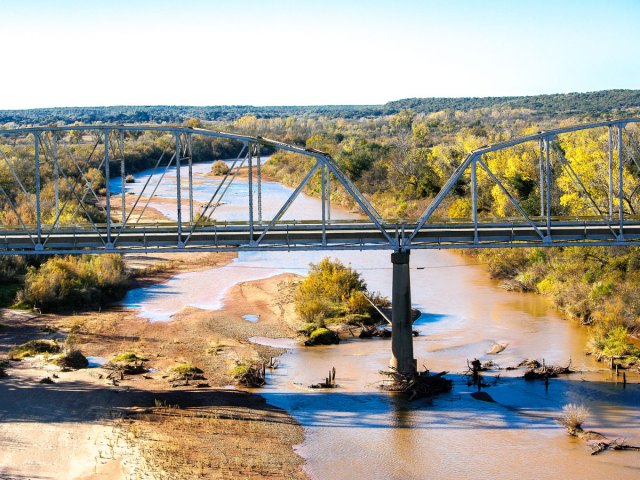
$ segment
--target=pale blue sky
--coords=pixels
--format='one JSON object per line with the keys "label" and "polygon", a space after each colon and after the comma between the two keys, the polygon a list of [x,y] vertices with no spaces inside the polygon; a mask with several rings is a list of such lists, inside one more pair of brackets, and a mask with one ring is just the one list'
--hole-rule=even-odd
{"label": "pale blue sky", "polygon": [[640,0],[534,0],[451,0],[337,1],[109,0],[1,0],[0,5],[0,42],[2,54],[0,109],[60,106],[171,104],[209,105],[230,104],[279,105],[343,104],[375,104],[406,97],[523,95],[622,88],[640,88]]}

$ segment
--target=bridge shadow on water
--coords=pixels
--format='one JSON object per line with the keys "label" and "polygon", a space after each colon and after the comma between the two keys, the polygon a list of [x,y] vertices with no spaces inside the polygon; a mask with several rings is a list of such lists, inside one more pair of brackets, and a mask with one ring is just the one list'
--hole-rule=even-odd
{"label": "bridge shadow on water", "polygon": [[[401,395],[384,392],[343,392],[336,390],[317,393],[301,392],[267,392],[263,394],[268,402],[287,410],[304,426],[328,428],[371,428],[452,429],[541,429],[558,428],[557,419],[563,406],[568,403],[583,403],[594,406],[594,414],[590,420],[590,428],[619,422],[624,423],[626,429],[640,430],[640,424],[634,412],[640,405],[640,383],[628,384],[624,390],[621,385],[598,381],[568,381],[564,379],[553,379],[546,390],[543,382],[528,382],[520,378],[509,378],[499,381],[497,385],[483,388],[483,399],[474,398],[475,387],[468,387],[466,375],[446,375],[455,382],[452,392],[429,399],[421,399],[411,402]],[[631,423],[626,420],[636,417]]]}
{"label": "bridge shadow on water", "polygon": [[336,428],[454,430],[483,429],[541,429],[560,428],[555,420],[566,403],[577,402],[593,406],[588,428],[617,425],[623,425],[626,431],[640,431],[640,422],[634,413],[640,405],[640,383],[628,384],[624,390],[621,385],[600,381],[552,380],[547,391],[543,382],[527,382],[520,378],[509,378],[499,381],[497,385],[483,389],[489,396],[480,401],[472,396],[475,387],[469,387],[464,375],[449,375],[455,384],[452,392],[430,399],[421,399],[410,402],[400,395],[379,391],[355,392],[339,390],[278,392],[268,389],[255,391],[259,396],[243,391],[222,389],[161,391],[114,387],[83,381],[58,381],[54,385],[19,381],[12,377],[0,380],[0,422],[75,422],[98,421],[130,407],[153,407],[157,401],[192,409],[222,409],[234,418],[255,421],[255,414],[263,421],[281,423],[292,422],[280,409],[288,410],[297,421],[306,427]]}

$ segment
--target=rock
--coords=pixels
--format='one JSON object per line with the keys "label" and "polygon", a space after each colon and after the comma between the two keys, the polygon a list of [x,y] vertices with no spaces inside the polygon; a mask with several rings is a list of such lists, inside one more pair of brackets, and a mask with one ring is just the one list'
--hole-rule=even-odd
{"label": "rock", "polygon": [[494,343],[489,351],[487,351],[487,354],[497,354],[503,351],[507,348],[508,344],[509,343]]}

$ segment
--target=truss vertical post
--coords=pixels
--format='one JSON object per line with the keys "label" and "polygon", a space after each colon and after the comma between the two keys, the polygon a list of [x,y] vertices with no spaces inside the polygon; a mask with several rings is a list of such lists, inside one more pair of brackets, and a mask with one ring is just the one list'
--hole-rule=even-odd
{"label": "truss vertical post", "polygon": [[549,241],[551,238],[551,175],[550,158],[549,137],[544,137],[544,144],[546,160],[546,216],[547,238]]}
{"label": "truss vertical post", "polygon": [[41,197],[41,181],[40,170],[39,147],[39,136],[38,132],[34,132],[35,161],[36,203],[36,218],[37,240],[36,250],[42,250],[41,233],[41,207],[40,203]]}
{"label": "truss vertical post", "polygon": [[[121,199],[122,203],[121,208],[122,224],[123,228],[127,220],[126,209],[126,181],[125,158],[124,131],[120,130],[119,134],[120,148],[120,156],[121,154],[120,163],[121,189]],[[109,177],[105,180],[109,183]]]}
{"label": "truss vertical post", "polygon": [[472,218],[474,225],[474,244],[478,244],[478,220],[477,197],[477,162],[475,158],[471,165],[472,197]]}
{"label": "truss vertical post", "polygon": [[609,219],[612,220],[613,218],[613,154],[613,131],[612,126],[608,126],[608,169],[609,204]]}
{"label": "truss vertical post", "polygon": [[258,223],[262,225],[262,193],[261,164],[260,149],[260,145],[256,143],[255,149],[256,147],[257,175],[257,186],[258,218]]}
{"label": "truss vertical post", "polygon": [[331,221],[331,172],[329,169],[327,172],[327,222],[330,223]]}
{"label": "truss vertical post", "polygon": [[189,221],[191,225],[193,225],[194,219],[193,192],[193,173],[192,166],[193,168],[192,149],[192,135],[187,133],[187,143],[188,165],[188,178],[189,200]]}
{"label": "truss vertical post", "polygon": [[622,124],[618,124],[618,135],[619,173],[619,239],[623,240],[624,236],[623,235],[624,212],[623,203],[623,171],[624,167],[623,156],[623,128]]}
{"label": "truss vertical post", "polygon": [[176,189],[177,211],[177,218],[178,240],[178,247],[184,246],[182,239],[182,221],[181,178],[181,164],[180,159],[181,155],[180,148],[181,150],[180,139],[180,133],[176,131],[175,135],[175,139],[176,145],[175,144],[176,162]]}
{"label": "truss vertical post", "polygon": [[248,150],[248,186],[249,218],[249,222],[250,244],[253,244],[254,240],[253,234],[254,230],[254,222],[253,215],[254,211],[253,206],[253,150],[254,146],[250,142]]}
{"label": "truss vertical post", "polygon": [[544,201],[545,189],[544,184],[545,186],[544,161],[544,144],[541,138],[539,142],[540,151],[539,168],[540,202],[540,217],[545,217]]}
{"label": "truss vertical post", "polygon": [[107,248],[111,248],[113,245],[111,239],[111,221],[110,184],[109,180],[110,176],[110,169],[109,146],[109,130],[105,128],[104,133],[105,171],[106,204],[106,208],[107,238]]}
{"label": "truss vertical post", "polygon": [[58,218],[60,214],[59,205],[59,176],[58,153],[58,143],[57,132],[54,131],[52,134],[52,150],[53,164],[54,188],[55,210],[56,218]]}
{"label": "truss vertical post", "polygon": [[326,241],[326,165],[323,160],[321,170],[321,182],[322,204],[321,214],[322,220],[322,245],[326,246],[327,242]]}

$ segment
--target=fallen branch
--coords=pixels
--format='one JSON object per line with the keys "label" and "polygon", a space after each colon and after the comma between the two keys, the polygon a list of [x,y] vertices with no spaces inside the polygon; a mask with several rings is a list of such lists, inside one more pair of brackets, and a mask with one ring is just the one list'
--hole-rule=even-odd
{"label": "fallen branch", "polygon": [[391,378],[391,381],[382,385],[381,388],[386,391],[399,392],[408,395],[408,399],[411,401],[417,398],[426,397],[431,397],[438,394],[447,392],[452,389],[452,381],[443,377],[449,372],[444,371],[433,375],[430,374],[429,370],[425,368],[425,370],[411,375],[406,375],[394,370],[379,372]]}

